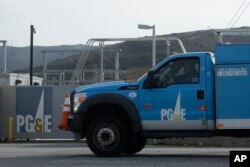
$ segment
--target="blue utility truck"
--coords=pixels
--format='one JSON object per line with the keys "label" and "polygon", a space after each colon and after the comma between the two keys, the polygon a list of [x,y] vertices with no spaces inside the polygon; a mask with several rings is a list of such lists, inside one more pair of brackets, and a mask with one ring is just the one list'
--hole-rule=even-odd
{"label": "blue utility truck", "polygon": [[88,146],[95,155],[102,156],[117,156],[121,154],[133,154],[138,152],[143,149],[148,138],[195,137],[230,136],[237,136],[239,137],[250,136],[250,44],[217,44],[215,54],[208,52],[196,52],[176,54],[166,58],[146,74],[137,80],[132,82],[111,82],[88,85],[75,88],[71,94],[71,112],[68,118],[68,129],[82,138],[86,137]]}

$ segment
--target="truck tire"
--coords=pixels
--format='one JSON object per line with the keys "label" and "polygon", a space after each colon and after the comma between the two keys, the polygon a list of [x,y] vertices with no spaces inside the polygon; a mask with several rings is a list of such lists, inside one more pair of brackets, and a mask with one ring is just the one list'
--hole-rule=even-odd
{"label": "truck tire", "polygon": [[86,137],[87,139],[87,143],[91,151],[98,156],[108,157],[109,156],[119,156],[124,149],[127,145],[127,140],[128,142],[127,136],[128,133],[124,125],[118,118],[110,116],[103,116],[97,118],[93,120],[88,129]]}
{"label": "truck tire", "polygon": [[123,151],[124,154],[134,154],[141,151],[144,147],[145,147],[147,139],[145,138],[139,138],[135,141],[134,141],[127,146],[129,147],[126,147]]}

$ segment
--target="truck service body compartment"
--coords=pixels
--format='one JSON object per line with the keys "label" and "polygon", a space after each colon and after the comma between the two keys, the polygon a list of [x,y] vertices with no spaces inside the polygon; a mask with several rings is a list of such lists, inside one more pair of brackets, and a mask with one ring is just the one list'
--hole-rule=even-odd
{"label": "truck service body compartment", "polygon": [[250,66],[250,44],[228,44],[226,45],[218,45],[216,49],[215,81],[216,117],[216,129],[250,129]]}

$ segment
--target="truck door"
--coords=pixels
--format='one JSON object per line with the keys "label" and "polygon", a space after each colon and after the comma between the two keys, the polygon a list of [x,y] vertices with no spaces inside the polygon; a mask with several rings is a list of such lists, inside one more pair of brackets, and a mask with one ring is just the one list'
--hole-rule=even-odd
{"label": "truck door", "polygon": [[146,130],[203,130],[207,129],[206,106],[206,99],[205,92],[206,94],[205,69],[205,56],[198,55],[193,57],[188,57],[176,58],[172,59],[154,71],[154,75],[156,84],[153,88],[147,88],[148,79],[145,79],[141,85],[139,101],[143,128]]}

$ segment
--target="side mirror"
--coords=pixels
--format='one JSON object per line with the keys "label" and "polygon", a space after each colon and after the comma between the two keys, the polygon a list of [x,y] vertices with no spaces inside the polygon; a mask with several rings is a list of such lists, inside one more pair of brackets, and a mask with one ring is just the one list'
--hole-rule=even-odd
{"label": "side mirror", "polygon": [[154,88],[156,85],[155,76],[154,71],[149,71],[148,74],[148,83],[147,87],[150,88]]}

